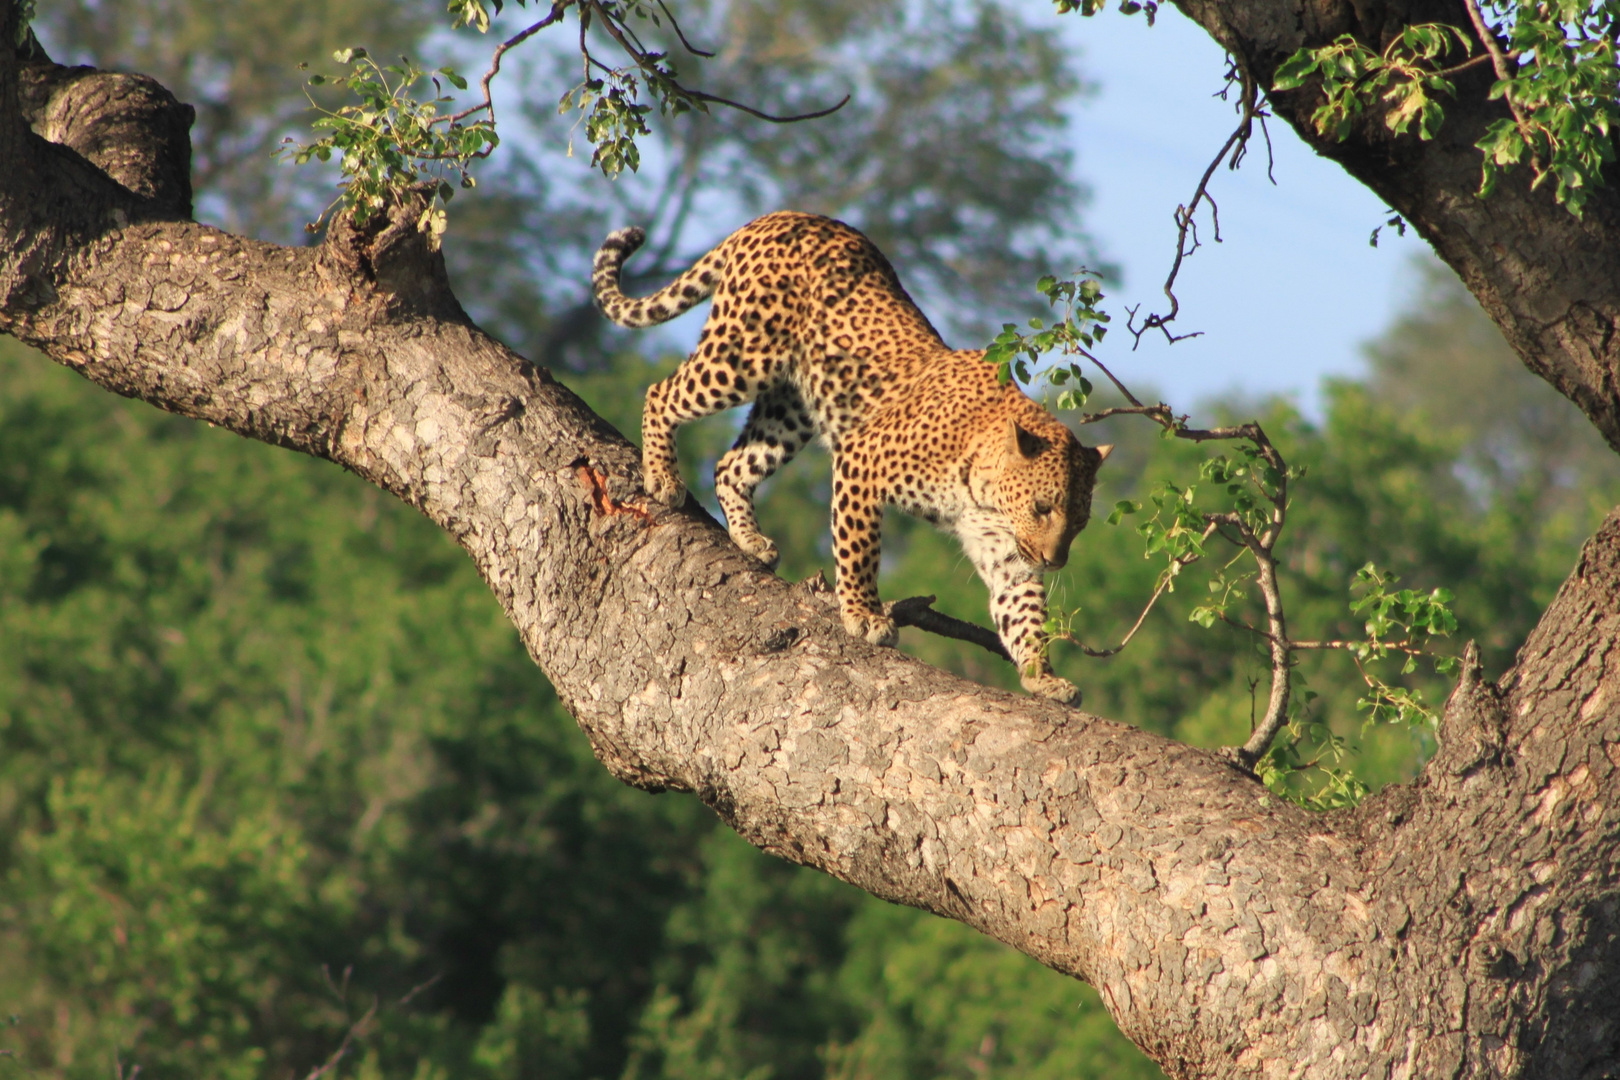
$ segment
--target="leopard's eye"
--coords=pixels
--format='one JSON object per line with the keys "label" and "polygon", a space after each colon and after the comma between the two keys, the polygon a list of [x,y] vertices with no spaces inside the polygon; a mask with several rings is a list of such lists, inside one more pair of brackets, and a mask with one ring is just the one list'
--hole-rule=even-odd
{"label": "leopard's eye", "polygon": [[1038,501],[1034,505],[1034,512],[1037,517],[1047,517],[1052,511],[1052,504],[1046,502]]}

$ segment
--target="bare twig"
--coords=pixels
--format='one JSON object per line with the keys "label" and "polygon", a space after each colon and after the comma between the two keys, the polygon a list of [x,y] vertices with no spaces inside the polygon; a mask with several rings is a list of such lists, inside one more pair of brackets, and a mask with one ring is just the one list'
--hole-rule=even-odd
{"label": "bare twig", "polygon": [[[325,1061],[306,1075],[305,1080],[316,1080],[333,1071],[356,1044],[370,1034],[380,1008],[381,998],[374,998],[371,1005],[362,1016],[351,1024],[339,1045]],[[348,996],[348,982],[353,968],[345,968],[341,986],[334,985],[328,968],[323,965],[322,971],[328,986],[347,1010]],[[401,1008],[407,1005],[416,997],[438,983],[443,976],[439,973],[413,987],[394,1003],[393,1008]]]}
{"label": "bare twig", "polygon": [[[491,83],[501,70],[501,63],[505,53],[528,39],[541,30],[559,21],[574,0],[555,0],[548,15],[502,42],[493,52],[490,66],[482,78],[480,84],[483,97],[482,103],[440,119],[453,125],[481,111],[487,111],[489,120],[493,124],[495,117],[492,100]],[[493,148],[487,147],[474,156],[486,157]]]}
{"label": "bare twig", "polygon": [[684,86],[657,66],[657,61],[662,55],[647,51],[631,39],[632,34],[594,0],[584,0],[584,9],[593,10],[600,15],[604,29],[645,73],[666,84],[679,94],[692,102],[723,105],[772,123],[783,124],[821,118],[839,110],[852,99],[849,94],[830,107],[805,113],[785,116],[771,114],[728,98]]}
{"label": "bare twig", "polygon": [[349,1027],[339,1045],[325,1062],[307,1074],[304,1080],[316,1080],[335,1069],[355,1043],[370,1033],[372,1023],[378,1010],[378,1003],[375,999],[372,1004],[362,1016]]}
{"label": "bare twig", "polygon": [[1159,420],[1161,413],[1172,426],[1174,421],[1168,406],[1162,404],[1151,406],[1140,405],[1111,407],[1094,413],[1083,413],[1075,419],[1075,424],[1086,425],[1119,415],[1140,415]]}
{"label": "bare twig", "polygon": [[408,991],[395,1003],[395,1007],[404,1007],[420,994],[430,989],[441,981],[444,973],[436,973],[426,980],[413,987]]}
{"label": "bare twig", "polygon": [[1142,409],[1142,404],[1109,369],[1096,357],[1086,353],[1087,358],[1107,377],[1131,405]]}
{"label": "bare twig", "polygon": [[931,606],[937,598],[933,596],[918,596],[886,603],[883,608],[898,626],[911,626],[926,632],[978,645],[1010,663],[1014,662],[1002,644],[997,634],[986,628],[934,611]]}
{"label": "bare twig", "polygon": [[675,16],[670,10],[663,0],[657,0],[659,8],[663,11],[671,26],[683,46],[691,54],[705,58],[713,58],[716,53],[699,49],[692,45],[686,37]]}
{"label": "bare twig", "polygon": [[[1229,168],[1237,168],[1242,158],[1256,119],[1264,120],[1265,114],[1260,106],[1258,85],[1246,71],[1238,70],[1237,77],[1241,84],[1240,121],[1203,173],[1189,202],[1176,208],[1173,217],[1177,227],[1176,254],[1162,289],[1171,304],[1167,313],[1149,313],[1138,326],[1135,319],[1141,305],[1127,309],[1127,328],[1138,347],[1142,337],[1151,330],[1159,329],[1170,343],[1200,335],[1201,331],[1175,335],[1168,326],[1179,315],[1179,299],[1173,290],[1182,264],[1201,244],[1197,236],[1196,215],[1201,203],[1207,202],[1210,206],[1216,242],[1220,242],[1218,208],[1207,188],[1215,171],[1230,156]],[[1270,156],[1269,132],[1265,132]]]}
{"label": "bare twig", "polygon": [[1488,53],[1482,53],[1454,66],[1440,70],[1435,74],[1441,77],[1449,77],[1483,63],[1493,62],[1494,58]]}

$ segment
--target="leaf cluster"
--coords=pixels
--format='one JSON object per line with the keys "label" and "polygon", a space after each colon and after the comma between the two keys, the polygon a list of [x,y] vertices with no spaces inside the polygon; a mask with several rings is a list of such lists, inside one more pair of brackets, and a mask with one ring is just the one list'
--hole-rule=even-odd
{"label": "leaf cluster", "polygon": [[1272,89],[1282,91],[1297,89],[1313,78],[1318,79],[1326,100],[1312,113],[1312,122],[1319,133],[1341,141],[1349,135],[1356,121],[1374,101],[1382,102],[1384,126],[1397,135],[1406,133],[1416,121],[1419,139],[1432,140],[1444,117],[1438,96],[1455,97],[1455,87],[1435,65],[1455,49],[1471,55],[1474,44],[1457,28],[1441,24],[1408,25],[1380,52],[1374,52],[1350,34],[1341,35],[1329,45],[1295,52],[1277,70]]}
{"label": "leaf cluster", "polygon": [[[1369,562],[1357,570],[1351,584],[1352,594],[1361,594],[1351,602],[1351,611],[1364,619],[1365,638],[1348,644],[1370,692],[1357,701],[1357,708],[1367,713],[1369,723],[1434,724],[1438,718],[1436,710],[1424,700],[1421,690],[1391,685],[1369,671],[1369,664],[1398,657],[1400,675],[1415,673],[1419,656],[1426,654],[1432,640],[1456,632],[1458,622],[1449,605],[1455,600],[1452,591],[1438,586],[1426,593],[1410,589],[1390,590],[1397,577]],[[1445,676],[1457,671],[1458,659],[1453,656],[1434,656],[1434,671]]]}
{"label": "leaf cluster", "polygon": [[[1465,0],[1474,28],[1497,75],[1488,96],[1505,102],[1512,116],[1492,121],[1476,146],[1482,153],[1480,197],[1489,196],[1502,174],[1528,163],[1533,190],[1552,178],[1557,201],[1579,218],[1591,189],[1604,185],[1603,170],[1616,160],[1615,129],[1620,122],[1620,67],[1616,61],[1616,29],[1620,22],[1620,5],[1613,0],[1557,0],[1527,4],[1504,0]],[[1318,133],[1343,141],[1363,112],[1376,102],[1382,105],[1384,124],[1397,136],[1415,126],[1419,139],[1432,139],[1445,118],[1440,96],[1455,97],[1456,88],[1447,76],[1475,62],[1469,59],[1447,69],[1442,62],[1455,53],[1473,57],[1478,42],[1458,28],[1441,22],[1407,26],[1379,53],[1348,34],[1325,46],[1300,48],[1279,67],[1272,89],[1285,92],[1317,80],[1326,99],[1311,115]]]}
{"label": "leaf cluster", "polygon": [[[998,381],[1004,386],[1014,379],[1026,386],[1031,385],[1032,367],[1043,354],[1056,350],[1066,356],[1084,356],[1106,336],[1110,316],[1098,306],[1103,298],[1100,273],[1082,268],[1074,279],[1059,279],[1050,275],[1040,277],[1035,289],[1054,308],[1062,308],[1058,321],[1049,327],[1037,316],[1028,321],[1033,334],[1024,334],[1014,323],[1007,323],[985,351],[984,360],[996,366]],[[1077,362],[1069,361],[1044,371],[1045,377],[1050,386],[1062,388],[1057,395],[1056,407],[1066,410],[1083,408],[1094,389]]]}
{"label": "leaf cluster", "polygon": [[[1085,17],[1091,17],[1102,11],[1106,6],[1106,0],[1053,0],[1059,15],[1078,12]],[[1143,12],[1150,27],[1154,24],[1159,5],[1153,0],[1121,0],[1118,9],[1122,14],[1131,15]]]}
{"label": "leaf cluster", "polygon": [[1620,125],[1620,69],[1616,55],[1616,31],[1620,5],[1611,0],[1583,3],[1576,0],[1555,0],[1528,7],[1504,5],[1498,10],[1508,27],[1509,55],[1513,66],[1491,86],[1490,98],[1506,100],[1514,116],[1493,122],[1477,146],[1484,154],[1480,195],[1488,195],[1504,172],[1528,160],[1532,171],[1532,189],[1553,178],[1556,199],[1579,218],[1591,188],[1604,185],[1602,170],[1616,160],[1615,128]]}
{"label": "leaf cluster", "polygon": [[[444,204],[456,193],[448,178],[457,175],[462,189],[476,186],[468,168],[474,159],[485,156],[499,143],[492,120],[459,118],[444,109],[454,98],[444,93],[442,79],[458,90],[466,90],[468,82],[448,66],[426,72],[405,56],[396,64],[380,65],[362,48],[335,51],[333,59],[350,70],[340,76],[311,75],[310,86],[333,84],[346,88],[359,101],[330,110],[311,104],[323,115],[311,126],[328,134],[306,145],[288,137],[283,154],[298,164],[340,157],[342,193],[308,229],[315,232],[335,207],[350,208],[358,225],[363,225],[403,190],[423,183],[425,174],[434,178],[433,198],[417,226],[436,240],[445,230]],[[418,100],[414,88],[425,81],[433,87],[433,97]]]}

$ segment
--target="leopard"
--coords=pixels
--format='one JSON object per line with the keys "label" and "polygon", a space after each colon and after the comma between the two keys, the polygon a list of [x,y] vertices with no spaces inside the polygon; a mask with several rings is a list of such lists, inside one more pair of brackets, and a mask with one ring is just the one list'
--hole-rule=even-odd
{"label": "leopard", "polygon": [[1045,573],[1065,565],[1073,538],[1088,524],[1096,472],[1113,447],[1083,445],[1068,427],[985,360],[985,350],[952,350],[902,286],[890,262],[869,238],[849,224],[821,215],[785,210],[764,215],[730,234],[664,288],[636,299],[621,291],[621,268],[647,237],[639,226],[609,234],[593,260],[592,287],[596,307],[613,323],[632,329],[659,325],[713,298],[697,346],[678,368],[646,391],[642,426],[643,487],[658,504],[679,506],[687,496],[676,458],[676,430],[684,424],[752,401],[740,434],[715,466],[714,491],[735,544],[774,570],[780,549],[758,526],[753,499],[757,487],[818,437],[831,451],[835,595],[846,632],[880,646],[896,644],[897,626],[878,599],[882,512],[890,504],[955,536],[988,590],[991,621],[1027,692],[1077,706],[1081,690],[1054,673],[1047,656]]}

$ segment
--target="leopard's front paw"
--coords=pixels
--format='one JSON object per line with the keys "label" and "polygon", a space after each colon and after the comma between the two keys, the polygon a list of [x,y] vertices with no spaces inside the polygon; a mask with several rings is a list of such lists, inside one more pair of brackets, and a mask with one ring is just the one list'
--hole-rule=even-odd
{"label": "leopard's front paw", "polygon": [[1021,680],[1022,687],[1032,695],[1039,696],[1077,707],[1081,704],[1082,691],[1072,683],[1049,672],[1022,675]]}
{"label": "leopard's front paw", "polygon": [[644,468],[644,486],[650,496],[658,502],[666,506],[673,507],[679,506],[685,501],[686,488],[679,474],[671,470],[649,466]]}
{"label": "leopard's front paw", "polygon": [[858,638],[862,638],[870,643],[883,646],[892,646],[896,644],[898,632],[894,619],[877,612],[847,612],[841,617],[847,632]]}
{"label": "leopard's front paw", "polygon": [[774,570],[780,561],[780,551],[772,540],[756,530],[750,534],[740,534],[734,531],[731,535],[733,540],[743,551],[759,560],[769,569]]}

